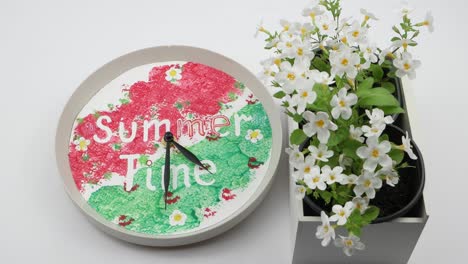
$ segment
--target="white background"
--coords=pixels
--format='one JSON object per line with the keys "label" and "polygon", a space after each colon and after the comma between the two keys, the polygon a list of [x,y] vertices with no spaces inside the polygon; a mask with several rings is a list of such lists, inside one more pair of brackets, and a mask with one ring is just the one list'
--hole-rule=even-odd
{"label": "white background", "polygon": [[[279,18],[293,19],[298,17],[306,1],[279,0],[219,1],[191,0],[153,1],[7,1],[0,1],[0,203],[0,258],[2,263],[99,263],[265,263],[290,263],[287,185],[287,175],[285,167],[280,171],[273,188],[262,205],[243,223],[220,237],[197,245],[172,249],[149,248],[131,245],[104,235],[88,223],[67,197],[55,166],[54,151],[54,136],[58,118],[65,103],[79,83],[100,66],[116,57],[134,50],[164,44],[182,44],[207,48],[233,58],[255,72],[260,70],[258,62],[268,55],[262,48],[262,40],[252,38],[256,26],[262,17],[266,26],[271,28]],[[424,62],[416,80],[411,83],[415,90],[414,100],[417,111],[417,141],[425,156],[427,181],[425,196],[431,217],[411,259],[411,263],[467,262],[468,250],[466,219],[468,215],[467,130],[468,92],[466,15],[468,11],[466,0],[419,0],[411,2],[420,9],[413,14],[422,18],[426,10],[432,10],[436,19],[436,31],[433,35],[423,34],[415,55]],[[393,11],[400,1],[344,0],[345,15],[358,15],[359,7],[366,7],[381,18],[372,34],[379,44],[386,44],[391,25],[397,21],[397,15]]]}

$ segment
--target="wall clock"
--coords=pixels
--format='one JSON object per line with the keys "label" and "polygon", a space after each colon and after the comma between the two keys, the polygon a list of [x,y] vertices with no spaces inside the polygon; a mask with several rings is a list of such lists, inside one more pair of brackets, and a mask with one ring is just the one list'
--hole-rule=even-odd
{"label": "wall clock", "polygon": [[59,169],[69,195],[76,205],[99,227],[109,234],[133,243],[156,246],[174,246],[192,243],[210,238],[231,228],[252,212],[262,199],[270,186],[279,161],[282,142],[280,117],[269,94],[256,77],[239,64],[221,55],[198,48],[179,46],[166,46],[146,49],[127,54],[103,66],[82,83],[68,102],[60,119],[56,139],[56,156]]}

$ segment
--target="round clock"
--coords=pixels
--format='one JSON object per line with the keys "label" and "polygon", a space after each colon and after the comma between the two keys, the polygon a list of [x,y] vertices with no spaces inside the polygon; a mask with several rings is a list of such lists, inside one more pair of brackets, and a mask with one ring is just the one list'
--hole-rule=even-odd
{"label": "round clock", "polygon": [[67,192],[76,205],[96,224],[106,232],[117,237],[133,243],[156,246],[174,246],[192,243],[210,238],[234,226],[254,210],[269,189],[278,164],[282,147],[281,122],[271,97],[262,84],[247,70],[237,63],[223,56],[203,49],[179,46],[167,46],[146,49],[127,54],[103,66],[82,83],[68,102],[60,119],[56,139],[56,156],[59,169],[65,183]]}

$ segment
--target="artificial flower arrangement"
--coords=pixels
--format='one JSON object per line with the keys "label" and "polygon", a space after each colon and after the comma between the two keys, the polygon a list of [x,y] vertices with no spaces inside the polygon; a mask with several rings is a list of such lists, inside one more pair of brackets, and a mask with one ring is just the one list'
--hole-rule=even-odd
{"label": "artificial flower arrangement", "polygon": [[[375,221],[382,210],[371,202],[385,185],[394,187],[400,182],[400,170],[412,167],[406,160],[418,160],[407,131],[398,142],[390,140],[387,129],[404,110],[395,96],[397,79],[406,76],[413,79],[421,61],[413,59],[410,50],[417,45],[416,39],[423,27],[433,32],[433,19],[430,12],[423,21],[414,23],[410,13],[412,9],[408,7],[402,9],[402,22],[392,27],[394,34],[389,48],[379,49],[369,41],[368,34],[372,21],[378,20],[374,14],[362,9],[360,20],[342,19],[340,0],[315,0],[301,12],[306,20],[302,22],[279,21],[283,29],[273,32],[260,25],[256,31],[267,35],[265,48],[274,51],[274,56],[262,62],[264,70],[260,77],[274,89],[274,97],[280,99],[287,113],[299,126],[290,135],[291,146],[288,150],[290,163],[294,168],[293,176],[296,183],[296,194],[299,199],[310,197],[320,206],[322,223],[317,229],[316,237],[322,240],[322,246],[328,246],[333,239],[335,245],[342,248],[345,254],[350,256],[357,250],[363,250],[366,246],[360,241],[361,229]],[[347,230],[347,236],[335,236],[339,230]]]}

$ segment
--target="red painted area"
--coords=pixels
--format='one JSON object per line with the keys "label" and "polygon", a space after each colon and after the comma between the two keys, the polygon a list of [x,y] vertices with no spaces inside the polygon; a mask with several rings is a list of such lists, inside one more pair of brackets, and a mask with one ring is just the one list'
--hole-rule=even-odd
{"label": "red painted area", "polygon": [[173,194],[172,192],[168,192],[167,195],[168,199],[166,200],[167,204],[173,204],[177,203],[180,199],[180,196],[176,196],[173,198],[172,199]]}
{"label": "red painted area", "polygon": [[211,210],[210,208],[206,208],[204,212],[204,217],[207,218],[212,217],[216,215],[217,211]]}
{"label": "red painted area", "polygon": [[[175,84],[165,80],[166,72],[172,65],[154,67],[150,72],[148,81],[140,81],[122,90],[128,92],[129,103],[116,106],[112,110],[86,115],[74,130],[74,137],[83,137],[91,141],[87,151],[89,159],[85,160],[82,157],[84,152],[76,150],[72,142],[69,147],[69,159],[72,172],[77,187],[81,190],[84,183],[97,182],[102,179],[105,173],[112,172],[122,175],[126,175],[127,163],[118,157],[123,154],[153,154],[156,150],[154,144],[154,129],[150,129],[150,136],[147,142],[143,142],[143,120],[150,120],[155,117],[160,120],[167,119],[171,122],[171,132],[176,134],[177,120],[181,118],[186,118],[187,113],[192,113],[194,118],[203,118],[217,114],[220,109],[219,103],[229,103],[229,93],[241,93],[234,87],[235,79],[223,72],[201,64],[193,63],[187,63],[183,66],[182,79]],[[97,117],[105,115],[109,116],[113,122],[105,123],[114,133],[109,143],[102,144],[95,142],[93,138],[95,134],[101,138],[105,138],[106,133],[96,126]],[[136,138],[130,143],[122,143],[117,133],[119,122],[123,123],[125,128],[130,132],[132,120],[137,123]],[[175,107],[176,103],[183,104],[182,110]],[[109,102],[101,102],[105,105]]]}
{"label": "red painted area", "polygon": [[127,219],[126,221],[127,217],[128,216],[122,215],[118,218],[119,222],[118,220],[118,225],[124,227],[129,225],[135,220],[132,218],[128,218],[128,221]]}
{"label": "red painted area", "polygon": [[250,157],[248,163],[248,167],[251,169],[258,169],[262,164],[263,166],[264,162],[259,161],[254,157]]}
{"label": "red painted area", "polygon": [[231,189],[225,188],[222,190],[221,197],[221,198],[225,200],[226,201],[233,200],[236,196],[237,195],[231,192],[233,191],[229,190]]}

